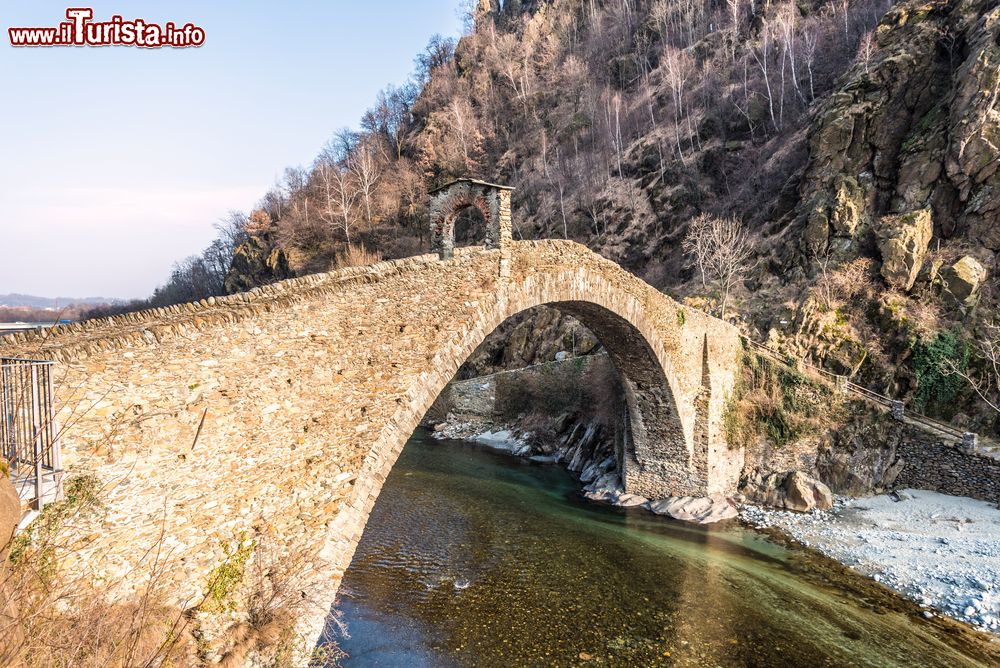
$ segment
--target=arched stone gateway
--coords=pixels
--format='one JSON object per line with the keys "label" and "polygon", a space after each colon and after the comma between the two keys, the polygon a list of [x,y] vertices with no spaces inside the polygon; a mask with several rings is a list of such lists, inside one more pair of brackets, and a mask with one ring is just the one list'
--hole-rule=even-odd
{"label": "arched stone gateway", "polygon": [[92,472],[108,485],[108,514],[75,524],[72,567],[120,584],[123,597],[141,585],[143,553],[163,536],[160,566],[178,603],[196,601],[225,553],[221,546],[252,535],[279,544],[279,554],[310,554],[310,568],[301,586],[317,604],[316,625],[324,618],[387,474],[426,410],[477,346],[508,317],[545,303],[576,316],[602,340],[623,380],[632,428],[622,464],[627,489],[646,496],[695,495],[735,490],[743,453],[726,445],[721,420],[735,377],[741,343],[733,326],[684,307],[580,244],[563,241],[506,242],[501,249],[460,249],[444,262],[434,254],[286,281],[239,295],[57,328],[42,339],[20,335],[0,339],[0,356],[39,356],[55,360],[65,465],[70,474]]}
{"label": "arched stone gateway", "polygon": [[468,207],[474,207],[481,213],[485,223],[485,249],[503,249],[512,239],[511,188],[462,177],[430,192],[430,203],[431,251],[437,253],[441,259],[449,259],[454,256],[455,240],[455,221],[461,210]]}

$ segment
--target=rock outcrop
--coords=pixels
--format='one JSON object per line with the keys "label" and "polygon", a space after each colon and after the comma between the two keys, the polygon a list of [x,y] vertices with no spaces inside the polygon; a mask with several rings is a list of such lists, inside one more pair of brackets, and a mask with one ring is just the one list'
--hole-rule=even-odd
{"label": "rock outcrop", "polygon": [[[977,240],[991,250],[1000,250],[1000,233],[995,224],[1000,204],[1000,6],[987,0],[901,2],[888,11],[875,33],[876,45],[872,59],[857,64],[845,77],[843,85],[824,103],[810,134],[810,161],[802,180],[799,212],[805,227],[798,243],[808,257],[829,253],[849,257],[858,253],[876,221],[886,215],[908,215],[928,208],[932,213],[935,234],[947,239],[961,234]],[[904,261],[904,268],[890,267],[887,278],[891,284],[912,284],[914,268]]]}
{"label": "rock outcrop", "polygon": [[602,349],[596,337],[576,319],[550,307],[541,307],[512,319],[493,332],[487,339],[465,363],[459,373],[459,379],[466,379],[507,370],[558,360],[566,354],[571,357],[595,353]]}
{"label": "rock outcrop", "polygon": [[980,288],[987,275],[987,271],[979,261],[970,256],[964,256],[950,266],[940,271],[945,295],[958,305],[965,306],[973,304],[976,300]]}
{"label": "rock outcrop", "polygon": [[877,232],[878,246],[882,259],[881,274],[891,286],[907,291],[911,289],[922,267],[933,232],[931,213],[929,209],[923,209],[909,214],[884,216],[879,222]]}
{"label": "rock outcrop", "polygon": [[[290,268],[287,256],[277,243],[275,229],[269,220],[256,218],[248,230],[248,235],[244,242],[235,250],[232,262],[223,285],[228,295],[249,290],[255,287],[272,283],[293,277],[293,273]],[[263,212],[255,212],[256,217]]]}

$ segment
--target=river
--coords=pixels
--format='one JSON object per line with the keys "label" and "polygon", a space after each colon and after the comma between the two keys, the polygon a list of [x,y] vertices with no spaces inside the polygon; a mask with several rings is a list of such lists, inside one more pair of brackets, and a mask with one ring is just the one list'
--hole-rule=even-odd
{"label": "river", "polygon": [[338,645],[348,654],[343,666],[721,666],[980,666],[991,660],[975,639],[941,621],[926,621],[907,605],[896,605],[865,580],[820,567],[802,550],[785,548],[762,534],[733,523],[705,529],[656,517],[643,510],[603,507],[580,498],[578,482],[557,466],[530,463],[463,441],[436,441],[420,430],[410,440],[384,486],[340,590],[338,609],[350,637],[337,636]]}

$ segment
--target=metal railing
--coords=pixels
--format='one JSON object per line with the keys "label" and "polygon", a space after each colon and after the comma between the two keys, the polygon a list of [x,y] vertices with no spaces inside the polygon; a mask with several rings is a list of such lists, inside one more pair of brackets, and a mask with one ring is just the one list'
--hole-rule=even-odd
{"label": "metal railing", "polygon": [[0,453],[8,462],[12,479],[22,499],[29,499],[39,511],[48,502],[62,497],[62,471],[54,404],[52,362],[9,358],[0,358]]}
{"label": "metal railing", "polygon": [[840,390],[852,394],[889,410],[895,419],[911,424],[927,431],[934,432],[967,445],[975,446],[980,439],[979,435],[959,429],[951,425],[931,418],[907,408],[903,402],[878,393],[850,381],[847,376],[836,374],[804,361],[804,360],[783,355],[764,345],[745,337],[741,337],[748,347],[758,354],[793,368],[804,368],[814,372]]}

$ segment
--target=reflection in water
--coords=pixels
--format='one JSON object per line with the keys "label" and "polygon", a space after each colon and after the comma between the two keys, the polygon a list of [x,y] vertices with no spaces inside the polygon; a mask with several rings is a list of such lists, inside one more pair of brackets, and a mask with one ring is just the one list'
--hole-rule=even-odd
{"label": "reflection in water", "polygon": [[349,655],[346,666],[588,665],[773,666],[982,666],[945,642],[931,626],[898,612],[875,613],[847,594],[794,571],[786,551],[755,532],[733,526],[705,529],[662,520],[643,511],[606,508],[580,499],[576,481],[557,467],[525,463],[460,441],[438,442],[419,432],[409,442],[382,491],[342,587],[338,605],[352,637],[338,640]]}

